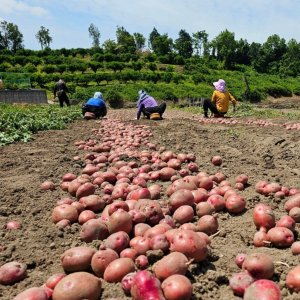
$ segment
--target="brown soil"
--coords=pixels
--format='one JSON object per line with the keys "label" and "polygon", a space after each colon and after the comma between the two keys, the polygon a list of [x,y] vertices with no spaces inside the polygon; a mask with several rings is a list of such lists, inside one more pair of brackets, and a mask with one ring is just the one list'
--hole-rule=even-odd
{"label": "brown soil", "polygon": [[[254,248],[252,241],[256,230],[252,220],[252,209],[257,202],[265,202],[273,207],[277,219],[286,214],[283,208],[284,200],[275,200],[273,196],[267,197],[255,193],[254,184],[260,180],[276,182],[289,187],[300,187],[299,177],[300,173],[300,130],[287,130],[282,127],[262,127],[250,125],[203,124],[192,118],[191,114],[168,110],[164,121],[130,121],[134,116],[134,110],[109,111],[109,118],[117,118],[138,124],[146,124],[150,126],[154,136],[153,141],[160,145],[176,152],[195,153],[200,170],[212,174],[222,171],[232,183],[237,175],[243,173],[248,174],[250,186],[240,193],[247,199],[247,209],[245,213],[235,216],[225,212],[219,212],[219,225],[220,233],[213,238],[208,259],[197,264],[192,264],[187,275],[193,282],[193,299],[241,299],[233,295],[228,285],[231,274],[240,270],[234,263],[234,257],[239,253],[263,252],[271,255],[276,264],[273,278],[280,286],[284,300],[299,299],[299,294],[291,294],[285,287],[285,277],[290,268],[299,264],[299,257],[293,256],[290,249],[262,248]],[[49,131],[36,134],[34,140],[28,143],[17,143],[0,148],[0,202],[0,264],[11,261],[19,261],[27,264],[28,274],[24,280],[11,286],[0,285],[0,299],[8,300],[27,288],[42,285],[50,275],[63,271],[60,261],[61,254],[71,247],[85,244],[79,240],[80,225],[76,224],[62,231],[58,230],[51,221],[51,212],[57,200],[68,195],[58,187],[64,173],[71,172],[79,174],[83,166],[72,159],[76,155],[84,156],[84,150],[78,150],[74,143],[78,140],[86,140],[92,136],[91,128],[99,128],[101,124],[91,121],[79,120],[62,131]],[[112,297],[126,298],[119,284],[103,284],[102,300]],[[11,220],[18,220],[23,224],[20,230],[4,230],[5,223]],[[40,184],[46,180],[52,180],[58,188],[53,191],[40,191]],[[214,155],[220,155],[223,159],[223,164],[219,167],[213,166],[209,159]],[[99,242],[93,242],[90,246],[99,247]],[[300,231],[297,224],[296,237]]]}

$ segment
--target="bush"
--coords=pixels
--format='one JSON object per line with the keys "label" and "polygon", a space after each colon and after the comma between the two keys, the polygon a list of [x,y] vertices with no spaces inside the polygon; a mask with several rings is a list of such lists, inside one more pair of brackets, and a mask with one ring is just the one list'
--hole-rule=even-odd
{"label": "bush", "polygon": [[266,93],[275,98],[278,98],[284,96],[288,96],[286,97],[292,96],[292,93],[288,88],[276,85],[272,85],[274,86],[270,86],[265,89]]}
{"label": "bush", "polygon": [[114,109],[119,109],[124,107],[124,102],[120,94],[116,89],[115,87],[111,87],[113,88],[109,88],[106,93],[105,96],[106,101],[108,102],[110,107]]}
{"label": "bush", "polygon": [[243,94],[241,95],[243,99],[244,99],[253,103],[259,102],[264,98],[261,92],[257,91],[252,91],[248,90]]}

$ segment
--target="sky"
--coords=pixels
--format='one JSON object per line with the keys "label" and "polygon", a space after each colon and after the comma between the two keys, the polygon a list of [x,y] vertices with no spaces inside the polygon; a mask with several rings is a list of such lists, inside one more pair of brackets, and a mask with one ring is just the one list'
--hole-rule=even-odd
{"label": "sky", "polygon": [[183,29],[191,35],[196,32],[204,30],[208,35],[209,41],[218,36],[222,31],[227,30],[235,34],[235,40],[244,39],[250,42],[264,43],[269,36],[276,34],[287,41],[294,39],[300,43],[300,27],[299,22],[300,0],[151,0],[147,1],[139,0],[66,0],[0,0],[0,20],[15,24],[23,35],[25,49],[39,50],[41,48],[35,36],[42,26],[48,29],[53,40],[50,45],[50,49],[71,48],[91,48],[93,39],[89,36],[88,29],[92,23],[100,30],[100,46],[108,39],[116,40],[116,30],[118,26],[122,26],[131,34],[137,32],[143,34],[147,40],[154,27],[161,34],[166,34],[174,40],[178,38],[179,31]]}

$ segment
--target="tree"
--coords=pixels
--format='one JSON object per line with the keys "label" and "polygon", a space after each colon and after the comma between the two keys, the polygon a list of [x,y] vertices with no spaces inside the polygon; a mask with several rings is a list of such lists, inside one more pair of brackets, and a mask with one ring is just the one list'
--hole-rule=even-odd
{"label": "tree", "polygon": [[273,34],[275,35],[270,36],[265,43],[263,43],[260,49],[259,54],[257,58],[254,63],[254,65],[255,69],[259,72],[272,73],[277,73],[279,69],[280,64],[280,60],[282,59],[284,55],[287,51],[287,46],[285,40],[286,39],[280,38],[277,34]]}
{"label": "tree", "polygon": [[207,34],[204,29],[203,31],[199,31],[192,34],[193,38],[193,44],[196,55],[202,56],[206,54],[208,54],[208,34]]}
{"label": "tree", "polygon": [[117,37],[118,51],[121,53],[135,53],[136,49],[136,46],[134,38],[123,26],[117,26],[116,37]]}
{"label": "tree", "polygon": [[45,28],[46,27],[41,26],[39,31],[37,33],[35,37],[36,37],[41,46],[41,49],[50,49],[50,43],[52,42],[52,38],[49,33],[49,29]]}
{"label": "tree", "polygon": [[291,39],[288,43],[287,46],[287,50],[285,54],[283,55],[282,60],[280,64],[280,74],[284,75],[293,76],[295,77],[300,75],[300,43],[298,43],[295,39]]}
{"label": "tree", "polygon": [[163,34],[165,35],[160,35],[153,40],[152,45],[153,50],[157,55],[161,55],[160,56],[169,54],[172,50],[173,46],[173,40],[170,38],[169,38],[167,34]]}
{"label": "tree", "polygon": [[23,34],[19,31],[18,26],[12,23],[8,23],[7,21],[1,21],[0,24],[0,49],[5,49],[14,51],[14,52],[19,49],[23,49],[24,48],[23,43]]}
{"label": "tree", "polygon": [[148,43],[148,45],[149,49],[150,49],[154,51],[153,44],[154,40],[159,37],[160,37],[160,35],[156,28],[154,27],[152,31],[149,36]]}
{"label": "tree", "polygon": [[104,52],[109,53],[111,53],[116,54],[117,52],[117,43],[113,40],[110,39],[106,40],[103,44]]}
{"label": "tree", "polygon": [[247,40],[241,39],[237,42],[236,54],[235,57],[235,62],[239,64],[250,65],[251,61],[250,60],[249,52],[250,50],[250,46]]}
{"label": "tree", "polygon": [[134,40],[135,42],[137,52],[138,51],[143,51],[141,50],[145,47],[145,43],[146,39],[142,34],[138,33],[133,33]]}
{"label": "tree", "polygon": [[180,55],[185,58],[189,58],[192,56],[193,50],[192,41],[192,37],[184,30],[180,30],[179,34],[179,38],[175,40],[175,44],[174,45],[175,49],[177,49],[179,54]]}
{"label": "tree", "polygon": [[98,48],[100,47],[100,32],[98,28],[92,23],[91,23],[88,29],[89,32],[89,36],[92,38],[93,42],[93,47]]}
{"label": "tree", "polygon": [[226,30],[222,32],[212,41],[212,46],[213,44],[215,54],[218,60],[222,61],[224,63],[224,67],[229,69],[233,67],[234,63],[236,47],[236,43],[234,35],[234,33],[229,32],[226,28]]}

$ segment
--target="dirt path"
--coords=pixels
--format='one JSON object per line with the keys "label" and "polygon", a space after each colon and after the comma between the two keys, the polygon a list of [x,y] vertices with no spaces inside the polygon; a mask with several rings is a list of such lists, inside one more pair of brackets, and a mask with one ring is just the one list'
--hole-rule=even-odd
{"label": "dirt path", "polygon": [[[247,211],[240,216],[232,216],[226,212],[219,213],[220,234],[213,238],[211,250],[208,260],[191,267],[188,276],[193,280],[194,292],[194,299],[223,299],[241,299],[234,296],[228,285],[228,280],[232,273],[239,271],[232,260],[238,252],[251,253],[256,251],[270,254],[274,260],[286,263],[291,267],[299,264],[299,258],[292,255],[290,249],[263,248],[255,249],[252,243],[253,236],[256,231],[252,221],[252,209],[257,202],[265,202],[271,205],[278,219],[285,214],[283,207],[284,200],[278,201],[271,197],[262,196],[254,192],[254,184],[260,180],[276,182],[289,187],[300,187],[300,130],[287,130],[282,127],[266,127],[218,124],[204,124],[192,119],[192,114],[169,110],[164,121],[155,122],[146,120],[129,121],[134,118],[134,110],[123,110],[110,112],[108,118],[117,118],[140,124],[148,124],[153,131],[155,143],[175,152],[195,153],[200,170],[212,174],[223,172],[232,183],[238,174],[244,173],[249,176],[250,186],[242,194],[247,198]],[[0,148],[0,229],[0,264],[14,260],[26,263],[28,267],[28,275],[26,279],[11,286],[0,286],[0,299],[8,300],[26,288],[42,285],[49,276],[56,272],[61,272],[60,256],[67,248],[84,244],[79,239],[80,226],[76,223],[64,231],[57,230],[51,221],[51,213],[56,201],[67,195],[59,188],[53,191],[42,192],[39,187],[42,181],[52,180],[58,187],[63,174],[69,172],[80,173],[83,166],[73,160],[74,155],[84,155],[74,144],[76,140],[84,140],[91,136],[91,129],[100,127],[102,122],[80,120],[70,125],[67,130],[41,132],[35,135],[35,139],[28,143],[17,143]],[[284,299],[299,299],[299,295],[292,295],[284,288],[284,280],[289,268],[282,264],[276,264],[274,279],[281,287]],[[102,299],[113,297],[125,298],[119,284],[104,284]],[[22,224],[22,229],[14,231],[8,231],[2,228],[9,220],[19,220]],[[209,162],[212,155],[219,155],[224,159],[221,167],[214,166]],[[296,230],[299,235],[299,223]],[[92,243],[95,247],[98,243]]]}

